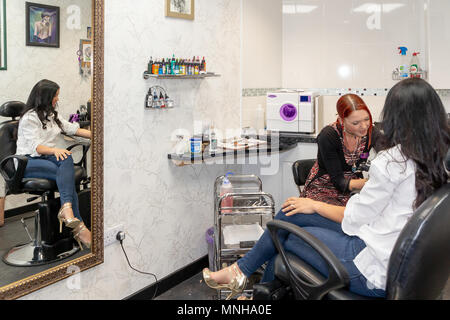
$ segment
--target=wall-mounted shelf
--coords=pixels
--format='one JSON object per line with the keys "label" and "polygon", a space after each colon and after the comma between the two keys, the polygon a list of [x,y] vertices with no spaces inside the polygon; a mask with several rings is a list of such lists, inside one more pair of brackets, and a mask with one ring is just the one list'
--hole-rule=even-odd
{"label": "wall-mounted shelf", "polygon": [[191,75],[180,75],[160,74],[149,74],[146,70],[143,74],[143,78],[146,80],[150,78],[161,79],[202,79],[210,77],[220,77],[220,75],[218,74],[213,73],[209,72],[205,74]]}
{"label": "wall-mounted shelf", "polygon": [[398,71],[393,71],[392,75],[392,79],[396,81],[401,81],[399,80],[407,79],[411,77],[421,78],[425,80],[427,80],[428,76],[427,78],[428,74],[427,71],[423,70],[420,71],[413,75],[414,74],[407,74],[410,76],[406,77],[401,77]]}

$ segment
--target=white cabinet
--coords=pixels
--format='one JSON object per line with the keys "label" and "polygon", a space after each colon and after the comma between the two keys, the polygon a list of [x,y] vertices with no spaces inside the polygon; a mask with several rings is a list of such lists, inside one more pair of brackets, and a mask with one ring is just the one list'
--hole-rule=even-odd
{"label": "white cabinet", "polygon": [[[263,191],[272,195],[275,202],[275,211],[278,212],[280,210],[283,203],[288,197],[298,196],[298,190],[293,179],[292,166],[295,161],[302,159],[313,159],[317,158],[317,143],[298,143],[296,148],[290,150],[274,156],[271,160],[271,166],[274,170],[267,170],[267,164],[261,165],[261,163],[255,159],[251,162],[256,164],[247,164],[243,165],[243,174],[254,174],[260,177]],[[266,170],[261,170],[262,168],[266,168]]]}
{"label": "white cabinet", "polygon": [[429,28],[429,64],[430,68],[429,73],[429,80],[435,89],[450,89],[450,20],[448,17],[450,10],[450,1],[446,0],[434,0],[428,2],[429,4],[428,18]]}

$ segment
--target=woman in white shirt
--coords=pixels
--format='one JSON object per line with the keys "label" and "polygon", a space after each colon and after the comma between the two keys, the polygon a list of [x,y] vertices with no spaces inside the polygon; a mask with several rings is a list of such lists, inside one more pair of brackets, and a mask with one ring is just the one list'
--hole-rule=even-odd
{"label": "woman in white shirt", "polygon": [[[352,196],[345,207],[332,205],[307,198],[290,198],[283,204],[283,208],[275,218],[297,224],[326,244],[347,269],[350,279],[349,290],[358,294],[367,296],[384,297],[388,262],[395,243],[402,229],[415,210],[436,190],[446,183],[447,175],[444,165],[444,161],[450,142],[450,134],[443,105],[435,90],[424,80],[415,78],[402,81],[392,88],[387,97],[382,116],[383,138],[381,150],[372,162],[369,172],[369,178],[359,194]],[[262,281],[269,281],[273,279],[273,262],[277,252],[269,235],[266,230],[254,247],[246,255],[231,266],[216,272],[204,271],[205,282],[211,287],[231,289],[233,294],[241,292],[246,283],[246,279],[265,262],[270,261]],[[325,262],[312,248],[297,237],[285,232],[279,234],[285,249],[300,257],[327,277],[328,271]]]}
{"label": "woman in white shirt", "polygon": [[62,223],[73,230],[74,237],[82,248],[81,242],[90,249],[91,241],[91,234],[82,221],[79,211],[77,194],[74,179],[74,165],[70,151],[56,147],[57,136],[62,133],[90,138],[92,133],[88,130],[80,129],[78,123],[71,123],[59,117],[56,109],[59,96],[60,88],[55,82],[45,79],[38,82],[33,88],[27,102],[27,109],[22,115],[19,123],[16,155],[26,155],[28,160],[24,175],[25,178],[41,178],[55,180],[60,194],[61,208],[57,215],[60,223],[60,232],[62,232]]}

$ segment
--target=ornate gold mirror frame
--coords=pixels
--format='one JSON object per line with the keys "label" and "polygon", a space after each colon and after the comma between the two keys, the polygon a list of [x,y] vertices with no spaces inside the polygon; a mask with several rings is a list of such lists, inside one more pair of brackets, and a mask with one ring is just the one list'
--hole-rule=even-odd
{"label": "ornate gold mirror frame", "polygon": [[42,288],[73,275],[73,272],[67,272],[75,266],[81,271],[88,269],[104,262],[103,230],[103,128],[104,112],[103,108],[104,100],[104,0],[92,0],[93,24],[93,36],[94,58],[93,73],[91,127],[93,140],[91,145],[92,161],[91,184],[91,206],[92,244],[91,253],[84,255],[77,259],[71,260],[66,263],[10,284],[0,288],[0,299],[15,299]]}

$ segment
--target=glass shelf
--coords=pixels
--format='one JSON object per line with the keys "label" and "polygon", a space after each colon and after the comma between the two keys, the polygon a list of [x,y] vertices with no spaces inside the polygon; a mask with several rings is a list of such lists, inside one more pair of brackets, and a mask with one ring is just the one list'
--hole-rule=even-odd
{"label": "glass shelf", "polygon": [[415,74],[412,74],[408,73],[408,77],[401,77],[398,71],[393,71],[392,76],[392,80],[397,81],[404,80],[402,79],[407,79],[412,77],[421,78],[427,80],[428,76],[427,78],[428,74],[427,71],[423,70],[420,71]]}
{"label": "glass shelf", "polygon": [[143,74],[143,78],[146,80],[150,78],[161,79],[201,79],[211,77],[220,77],[220,75],[218,74],[213,73],[209,72],[205,74],[191,75],[180,75],[160,74],[149,74],[146,70]]}

